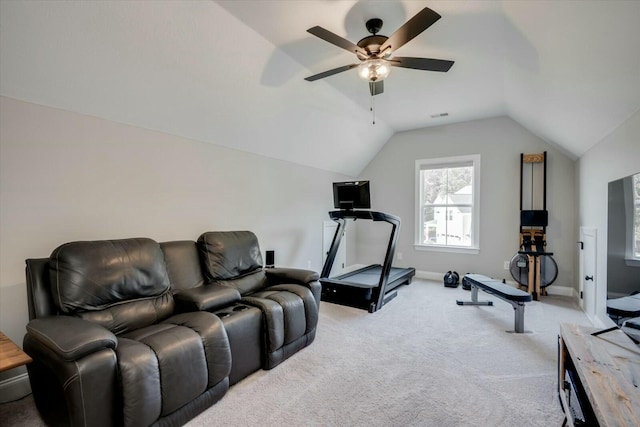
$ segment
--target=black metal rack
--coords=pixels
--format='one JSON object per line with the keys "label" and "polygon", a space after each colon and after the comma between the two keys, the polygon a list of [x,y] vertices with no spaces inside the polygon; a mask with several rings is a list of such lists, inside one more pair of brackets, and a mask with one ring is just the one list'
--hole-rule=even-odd
{"label": "black metal rack", "polygon": [[[520,249],[512,260],[519,267],[521,260],[518,255],[525,257],[527,270],[526,279],[527,291],[532,294],[535,300],[539,300],[540,295],[546,294],[545,287],[553,282],[557,276],[557,266],[551,252],[546,252],[546,228],[548,224],[547,197],[547,151],[536,154],[521,154],[520,181],[520,224],[519,231]],[[534,209],[534,166],[538,163],[542,163],[543,172],[542,179],[542,209]],[[531,164],[531,198],[530,209],[524,209],[524,176],[525,164]],[[543,274],[543,265],[555,270],[555,274],[551,274],[552,278],[546,283],[542,284]],[[511,271],[514,277],[522,286],[526,285]]]}
{"label": "black metal rack", "polygon": [[[547,151],[537,154],[525,154],[521,153],[520,176],[520,210],[521,214],[520,233],[526,228],[540,228],[544,235],[548,224],[547,201]],[[536,163],[542,163],[543,171],[542,188],[542,210],[534,210],[534,203],[533,172],[533,165]],[[531,164],[532,180],[531,187],[531,205],[529,210],[524,209],[524,164]]]}

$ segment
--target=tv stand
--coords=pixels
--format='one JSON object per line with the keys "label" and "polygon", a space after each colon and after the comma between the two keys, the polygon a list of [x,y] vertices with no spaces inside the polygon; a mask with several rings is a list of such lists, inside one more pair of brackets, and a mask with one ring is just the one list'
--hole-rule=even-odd
{"label": "tv stand", "polygon": [[566,416],[565,425],[612,426],[640,426],[640,348],[625,334],[619,329],[605,330],[565,323],[560,325],[558,356],[558,390],[560,401]]}

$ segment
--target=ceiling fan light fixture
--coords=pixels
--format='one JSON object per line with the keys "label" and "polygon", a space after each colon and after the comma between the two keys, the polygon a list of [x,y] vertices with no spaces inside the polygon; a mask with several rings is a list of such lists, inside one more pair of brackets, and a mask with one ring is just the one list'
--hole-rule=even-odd
{"label": "ceiling fan light fixture", "polygon": [[374,59],[369,59],[361,63],[358,67],[358,72],[360,77],[371,82],[382,81],[390,74],[391,66],[389,62],[383,59],[373,58]]}

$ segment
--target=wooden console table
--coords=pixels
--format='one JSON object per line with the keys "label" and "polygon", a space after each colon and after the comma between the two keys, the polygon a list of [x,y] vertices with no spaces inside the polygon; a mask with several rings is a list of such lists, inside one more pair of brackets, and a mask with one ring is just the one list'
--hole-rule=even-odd
{"label": "wooden console table", "polygon": [[7,370],[29,363],[33,360],[0,331],[0,373]]}
{"label": "wooden console table", "polygon": [[599,329],[569,324],[560,324],[558,379],[560,397],[569,425],[573,425],[572,419],[569,415],[569,403],[565,389],[567,369],[573,370],[575,380],[583,390],[587,401],[580,401],[581,405],[594,416],[596,422],[601,426],[626,426],[631,427],[640,426],[640,347],[618,328],[595,336]]}

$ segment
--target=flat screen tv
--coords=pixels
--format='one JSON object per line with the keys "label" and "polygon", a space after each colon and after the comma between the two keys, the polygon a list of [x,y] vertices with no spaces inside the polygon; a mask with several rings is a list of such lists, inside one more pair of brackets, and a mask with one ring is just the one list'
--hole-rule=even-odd
{"label": "flat screen tv", "polygon": [[347,182],[337,182],[333,183],[334,208],[345,210],[360,209],[371,209],[370,196],[370,190],[369,181],[351,181]]}
{"label": "flat screen tv", "polygon": [[521,226],[536,227],[546,227],[548,224],[548,211],[544,210],[521,210]]}

